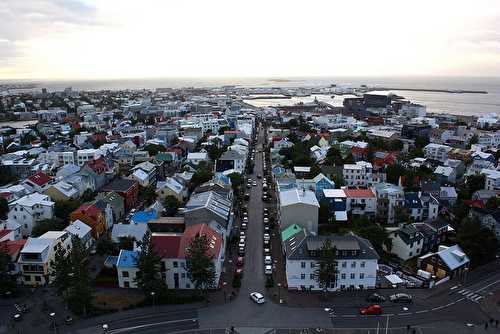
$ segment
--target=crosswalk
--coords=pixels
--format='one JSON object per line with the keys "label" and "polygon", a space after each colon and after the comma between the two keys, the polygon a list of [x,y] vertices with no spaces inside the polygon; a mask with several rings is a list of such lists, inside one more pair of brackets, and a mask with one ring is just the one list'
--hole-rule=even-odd
{"label": "crosswalk", "polygon": [[467,289],[463,289],[457,292],[460,294],[464,296],[465,298],[469,300],[477,303],[478,302],[485,297],[479,294],[474,292]]}

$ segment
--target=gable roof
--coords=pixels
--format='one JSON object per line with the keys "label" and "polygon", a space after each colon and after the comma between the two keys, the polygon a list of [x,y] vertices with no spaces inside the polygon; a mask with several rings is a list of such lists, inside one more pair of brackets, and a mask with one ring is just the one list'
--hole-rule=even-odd
{"label": "gable roof", "polygon": [[450,247],[445,248],[442,246],[439,247],[444,248],[436,253],[443,261],[447,266],[450,270],[454,270],[461,266],[469,263],[470,261],[467,255],[462,250],[459,245],[455,245]]}
{"label": "gable roof", "polygon": [[316,197],[314,192],[308,190],[304,190],[296,188],[292,188],[294,189],[280,191],[279,194],[280,206],[287,206],[297,204],[304,204],[319,207],[319,204]]}
{"label": "gable roof", "polygon": [[27,180],[28,180],[34,184],[35,184],[41,187],[50,182],[52,178],[46,174],[40,171],[30,176]]}
{"label": "gable roof", "polygon": [[348,198],[375,198],[375,195],[371,189],[344,189],[344,191],[345,193]]}
{"label": "gable roof", "polygon": [[116,265],[117,267],[132,268],[136,267],[137,265],[137,259],[139,255],[139,253],[135,251],[124,250],[120,250],[120,251]]}

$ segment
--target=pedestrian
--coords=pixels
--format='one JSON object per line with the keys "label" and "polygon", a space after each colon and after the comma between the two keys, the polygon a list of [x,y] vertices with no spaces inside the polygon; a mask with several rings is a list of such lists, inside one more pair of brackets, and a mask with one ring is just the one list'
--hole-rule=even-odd
{"label": "pedestrian", "polygon": [[499,322],[499,320],[495,320],[495,327],[498,328]]}
{"label": "pedestrian", "polygon": [[488,322],[486,322],[484,326],[485,330],[489,329],[488,328]]}
{"label": "pedestrian", "polygon": [[491,326],[492,325],[494,321],[493,318],[490,318],[489,323],[490,321]]}

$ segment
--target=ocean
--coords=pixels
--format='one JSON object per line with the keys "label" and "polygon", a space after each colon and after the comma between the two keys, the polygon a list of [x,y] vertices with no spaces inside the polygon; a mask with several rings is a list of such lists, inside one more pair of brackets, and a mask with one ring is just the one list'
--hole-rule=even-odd
{"label": "ocean", "polygon": [[[419,103],[427,106],[427,111],[435,113],[445,113],[461,115],[482,115],[490,113],[500,114],[500,77],[481,78],[477,77],[299,77],[289,78],[282,77],[278,78],[185,78],[108,80],[41,81],[37,81],[37,88],[46,88],[50,91],[60,91],[67,87],[71,87],[76,90],[90,90],[94,91],[108,89],[112,90],[131,89],[142,89],[196,87],[213,87],[227,85],[232,85],[248,87],[306,87],[325,86],[334,84],[338,86],[358,86],[362,85],[401,88],[392,92],[415,103]],[[261,106],[286,105],[290,103],[312,101],[314,97],[274,100],[253,100],[248,102]],[[427,92],[405,91],[404,88],[446,89],[457,90],[472,90],[487,91],[487,94]],[[322,95],[317,98],[336,105],[342,105],[342,98],[337,96],[332,99],[328,96]],[[10,83],[15,81],[6,81]]]}

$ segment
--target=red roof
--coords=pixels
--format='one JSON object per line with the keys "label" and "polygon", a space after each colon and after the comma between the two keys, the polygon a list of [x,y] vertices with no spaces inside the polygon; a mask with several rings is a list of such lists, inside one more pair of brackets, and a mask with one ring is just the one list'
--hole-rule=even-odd
{"label": "red roof", "polygon": [[97,220],[98,215],[101,213],[101,209],[100,209],[96,206],[92,204],[82,204],[79,208],[74,211],[75,212],[80,212],[89,217],[95,220]]}
{"label": "red roof", "polygon": [[155,251],[160,258],[175,258],[180,259],[185,258],[187,249],[194,238],[198,235],[207,237],[210,242],[209,255],[212,257],[218,257],[222,246],[222,236],[206,224],[198,224],[186,227],[183,235],[171,235],[165,236],[161,235],[157,236],[152,236],[152,241]]}
{"label": "red roof", "polygon": [[228,130],[223,132],[225,133],[223,134],[240,134],[240,131],[238,130]]}
{"label": "red roof", "polygon": [[103,157],[99,157],[98,159],[89,160],[84,163],[84,166],[87,166],[97,174],[99,175],[103,173],[107,170],[107,164]]}
{"label": "red roof", "polygon": [[46,174],[40,171],[35,174],[29,177],[28,180],[33,183],[41,187],[51,181],[52,178]]}
{"label": "red roof", "polygon": [[344,189],[344,191],[347,197],[352,198],[374,198],[375,196],[371,189]]}
{"label": "red roof", "polygon": [[483,201],[481,200],[464,200],[464,204],[466,204],[468,206],[483,209],[485,208],[485,205]]}
{"label": "red roof", "polygon": [[0,243],[0,247],[6,250],[7,254],[12,257],[18,253],[23,247],[27,241],[27,239],[22,239],[20,240],[13,240],[15,241],[8,240]]}
{"label": "red roof", "polygon": [[152,241],[153,247],[157,255],[162,259],[167,258],[179,258],[179,245],[181,244],[181,240],[182,236],[178,235],[160,235],[158,236],[152,236]]}
{"label": "red roof", "polygon": [[5,230],[0,230],[0,239],[9,234],[12,230],[8,229],[3,229]]}
{"label": "red roof", "polygon": [[362,148],[357,146],[353,146],[351,150],[353,154],[366,154],[368,152],[368,148]]}

